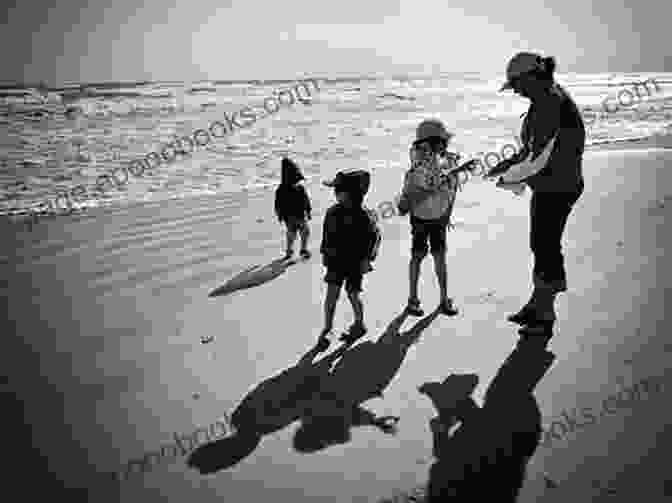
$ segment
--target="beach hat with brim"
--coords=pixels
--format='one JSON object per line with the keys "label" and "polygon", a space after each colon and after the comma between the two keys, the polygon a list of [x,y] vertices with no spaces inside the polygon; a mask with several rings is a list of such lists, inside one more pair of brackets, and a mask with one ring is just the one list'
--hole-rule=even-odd
{"label": "beach hat with brim", "polygon": [[364,170],[353,170],[355,171],[343,172],[344,171],[338,172],[332,180],[324,181],[323,185],[347,192],[357,192],[363,195],[367,193],[370,185],[370,173]]}
{"label": "beach hat with brim", "polygon": [[542,69],[542,59],[540,55],[534,53],[524,52],[520,52],[514,56],[508,63],[506,71],[506,77],[507,79],[500,89],[500,91],[508,90],[513,88],[512,81],[524,74],[534,71]]}
{"label": "beach hat with brim", "polygon": [[449,132],[441,121],[437,119],[429,119],[421,122],[416,129],[416,138],[413,143],[417,143],[432,138],[440,138],[448,142],[453,138],[454,134]]}
{"label": "beach hat with brim", "polygon": [[334,178],[323,182],[324,186],[336,188],[341,188],[347,185],[347,180],[343,172],[338,172]]}

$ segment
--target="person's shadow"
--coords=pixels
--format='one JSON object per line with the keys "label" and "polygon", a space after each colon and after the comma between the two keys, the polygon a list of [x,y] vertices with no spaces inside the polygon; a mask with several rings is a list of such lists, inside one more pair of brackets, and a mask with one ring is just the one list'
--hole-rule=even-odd
{"label": "person's shadow", "polygon": [[525,479],[526,468],[541,439],[541,413],[532,392],[552,365],[556,355],[546,350],[544,338],[521,338],[516,347],[503,363],[486,391],[483,406],[479,407],[471,396],[478,383],[478,377],[474,374],[451,375],[441,383],[433,382],[421,385],[419,391],[431,399],[439,414],[429,422],[433,434],[433,455],[437,459],[430,469],[426,503],[442,501],[477,501],[484,498],[501,502],[515,502]]}
{"label": "person's shadow", "polygon": [[312,453],[333,445],[346,443],[351,439],[350,428],[360,426],[374,426],[386,433],[395,433],[399,417],[393,416],[379,417],[360,405],[373,398],[382,397],[385,389],[398,373],[410,347],[418,341],[422,333],[439,314],[439,309],[420,320],[410,329],[400,334],[401,326],[408,315],[405,312],[393,319],[376,342],[368,341],[361,343],[346,353],[337,364],[329,376],[315,393],[301,421],[301,425],[295,433],[293,442],[295,450],[304,453]]}
{"label": "person's shadow", "polygon": [[234,431],[233,435],[200,446],[191,453],[187,461],[188,466],[196,469],[202,474],[209,474],[234,466],[253,452],[260,442],[263,436],[281,430],[302,417],[306,408],[314,393],[328,376],[332,364],[348,350],[349,346],[344,344],[315,363],[314,360],[321,351],[316,345],[303,355],[296,365],[262,382],[246,396],[231,415],[231,425]]}
{"label": "person's shadow", "polygon": [[215,297],[227,295],[237,291],[252,288],[264,284],[273,280],[285,273],[288,268],[305,260],[301,259],[288,260],[281,258],[272,261],[264,266],[257,264],[246,269],[237,274],[222,285],[211,291],[207,297]]}
{"label": "person's shadow", "polygon": [[[376,417],[373,413],[357,408],[357,404],[374,397],[382,395],[382,391],[396,375],[409,347],[417,340],[421,332],[437,315],[438,311],[418,322],[409,332],[399,335],[399,329],[407,315],[398,316],[376,343],[365,342],[355,347],[345,344],[317,361],[313,361],[321,351],[317,346],[310,349],[296,365],[262,382],[244,398],[230,418],[235,432],[231,436],[205,444],[195,449],[188,458],[187,465],[203,474],[210,474],[234,466],[253,452],[264,436],[282,429],[297,421],[318,416],[323,420],[314,423],[307,431],[309,440],[318,440],[324,446],[342,442],[343,424],[347,424],[346,433],[351,425],[373,425],[388,433],[393,432],[395,428],[389,423],[399,418]],[[340,362],[332,372],[334,363],[345,355],[349,357]],[[302,437],[302,432],[298,437],[300,446]]]}

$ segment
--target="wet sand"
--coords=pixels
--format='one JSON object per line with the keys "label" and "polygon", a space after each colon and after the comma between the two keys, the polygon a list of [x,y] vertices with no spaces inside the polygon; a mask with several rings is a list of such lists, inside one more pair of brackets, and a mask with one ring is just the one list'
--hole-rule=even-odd
{"label": "wet sand", "polygon": [[[294,266],[267,284],[222,297],[208,298],[208,293],[241,270],[276,259],[282,251],[282,231],[272,219],[272,190],[238,197],[205,197],[93,212],[90,216],[40,221],[30,230],[2,223],[2,286],[9,313],[2,363],[10,378],[4,384],[24,401],[26,422],[32,426],[32,443],[48,455],[50,468],[73,487],[89,488],[91,501],[374,501],[425,482],[431,461],[431,436],[427,422],[435,414],[428,399],[417,392],[419,384],[460,372],[479,373],[478,400],[517,340],[516,330],[504,318],[526,300],[530,286],[528,239],[528,195],[520,198],[485,184],[466,185],[455,210],[456,231],[449,234],[449,289],[462,313],[456,318],[438,317],[424,333],[381,398],[365,403],[379,415],[401,415],[398,434],[390,437],[371,427],[354,428],[351,442],[311,454],[294,453],[291,440],[297,424],[264,438],[256,450],[234,467],[205,478],[185,467],[186,456],[117,485],[110,475],[128,462],[173,441],[173,433],[187,434],[232,412],[241,399],[260,382],[292,366],[315,341],[322,324],[323,272],[318,253],[322,216],[333,198],[327,189],[309,185],[316,210],[312,224],[314,259]],[[670,286],[669,227],[672,198],[672,151],[638,149],[629,151],[598,151],[585,154],[586,191],[569,219],[565,242],[570,291],[558,299],[558,333],[550,345],[558,360],[535,391],[546,423],[571,407],[594,406],[622,386],[648,376],[670,376],[666,320]],[[633,496],[645,488],[655,501],[663,501],[659,469],[670,442],[661,430],[670,418],[662,399],[645,401],[547,448],[540,447],[530,465],[521,501],[595,497],[590,480],[615,480],[619,496]],[[393,216],[381,223],[384,239],[375,270],[365,278],[365,314],[370,336],[375,339],[405,304],[410,240],[408,220]],[[395,196],[402,174],[378,168],[367,201],[371,206]],[[428,312],[439,299],[430,259],[424,263],[419,292]],[[344,295],[337,309],[336,328],[346,329],[352,316]],[[543,472],[559,483],[556,489],[544,489]],[[29,441],[14,433],[18,446],[28,447]]]}

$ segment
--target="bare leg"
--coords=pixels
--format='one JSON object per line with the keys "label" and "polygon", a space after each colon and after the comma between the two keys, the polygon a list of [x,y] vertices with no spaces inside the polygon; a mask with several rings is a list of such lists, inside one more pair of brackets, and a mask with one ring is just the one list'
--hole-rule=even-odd
{"label": "bare leg", "polygon": [[288,227],[286,235],[287,239],[287,246],[286,250],[287,254],[291,254],[293,253],[294,243],[296,239],[296,230],[290,230]]}
{"label": "bare leg", "polygon": [[340,285],[328,284],[327,288],[327,292],[324,305],[324,309],[325,321],[324,328],[323,332],[329,332],[333,327],[333,321],[335,313],[336,306],[339,298],[340,292]]}
{"label": "bare leg", "polygon": [[414,253],[411,258],[409,264],[409,299],[416,300],[418,299],[418,283],[421,264],[423,259],[425,255],[416,254]]}
{"label": "bare leg", "polygon": [[441,302],[442,304],[447,298],[447,272],[446,257],[445,250],[441,252],[435,253],[433,254],[435,270],[440,290],[440,294]]}
{"label": "bare leg", "polygon": [[352,307],[355,319],[355,323],[358,324],[363,325],[363,304],[359,295],[359,292],[351,292],[347,294]]}
{"label": "bare leg", "polygon": [[302,226],[300,230],[301,244],[301,250],[307,250],[308,240],[310,236],[310,229],[307,223]]}

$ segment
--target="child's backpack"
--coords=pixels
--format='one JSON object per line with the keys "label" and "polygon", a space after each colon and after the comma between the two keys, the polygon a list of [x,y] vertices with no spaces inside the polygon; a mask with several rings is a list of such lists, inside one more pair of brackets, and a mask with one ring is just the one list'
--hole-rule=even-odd
{"label": "child's backpack", "polygon": [[368,261],[373,262],[377,258],[382,240],[382,234],[378,224],[378,217],[377,213],[373,210],[365,207],[364,209],[366,213],[369,220],[369,228],[372,238],[372,245],[369,250],[368,257]]}

